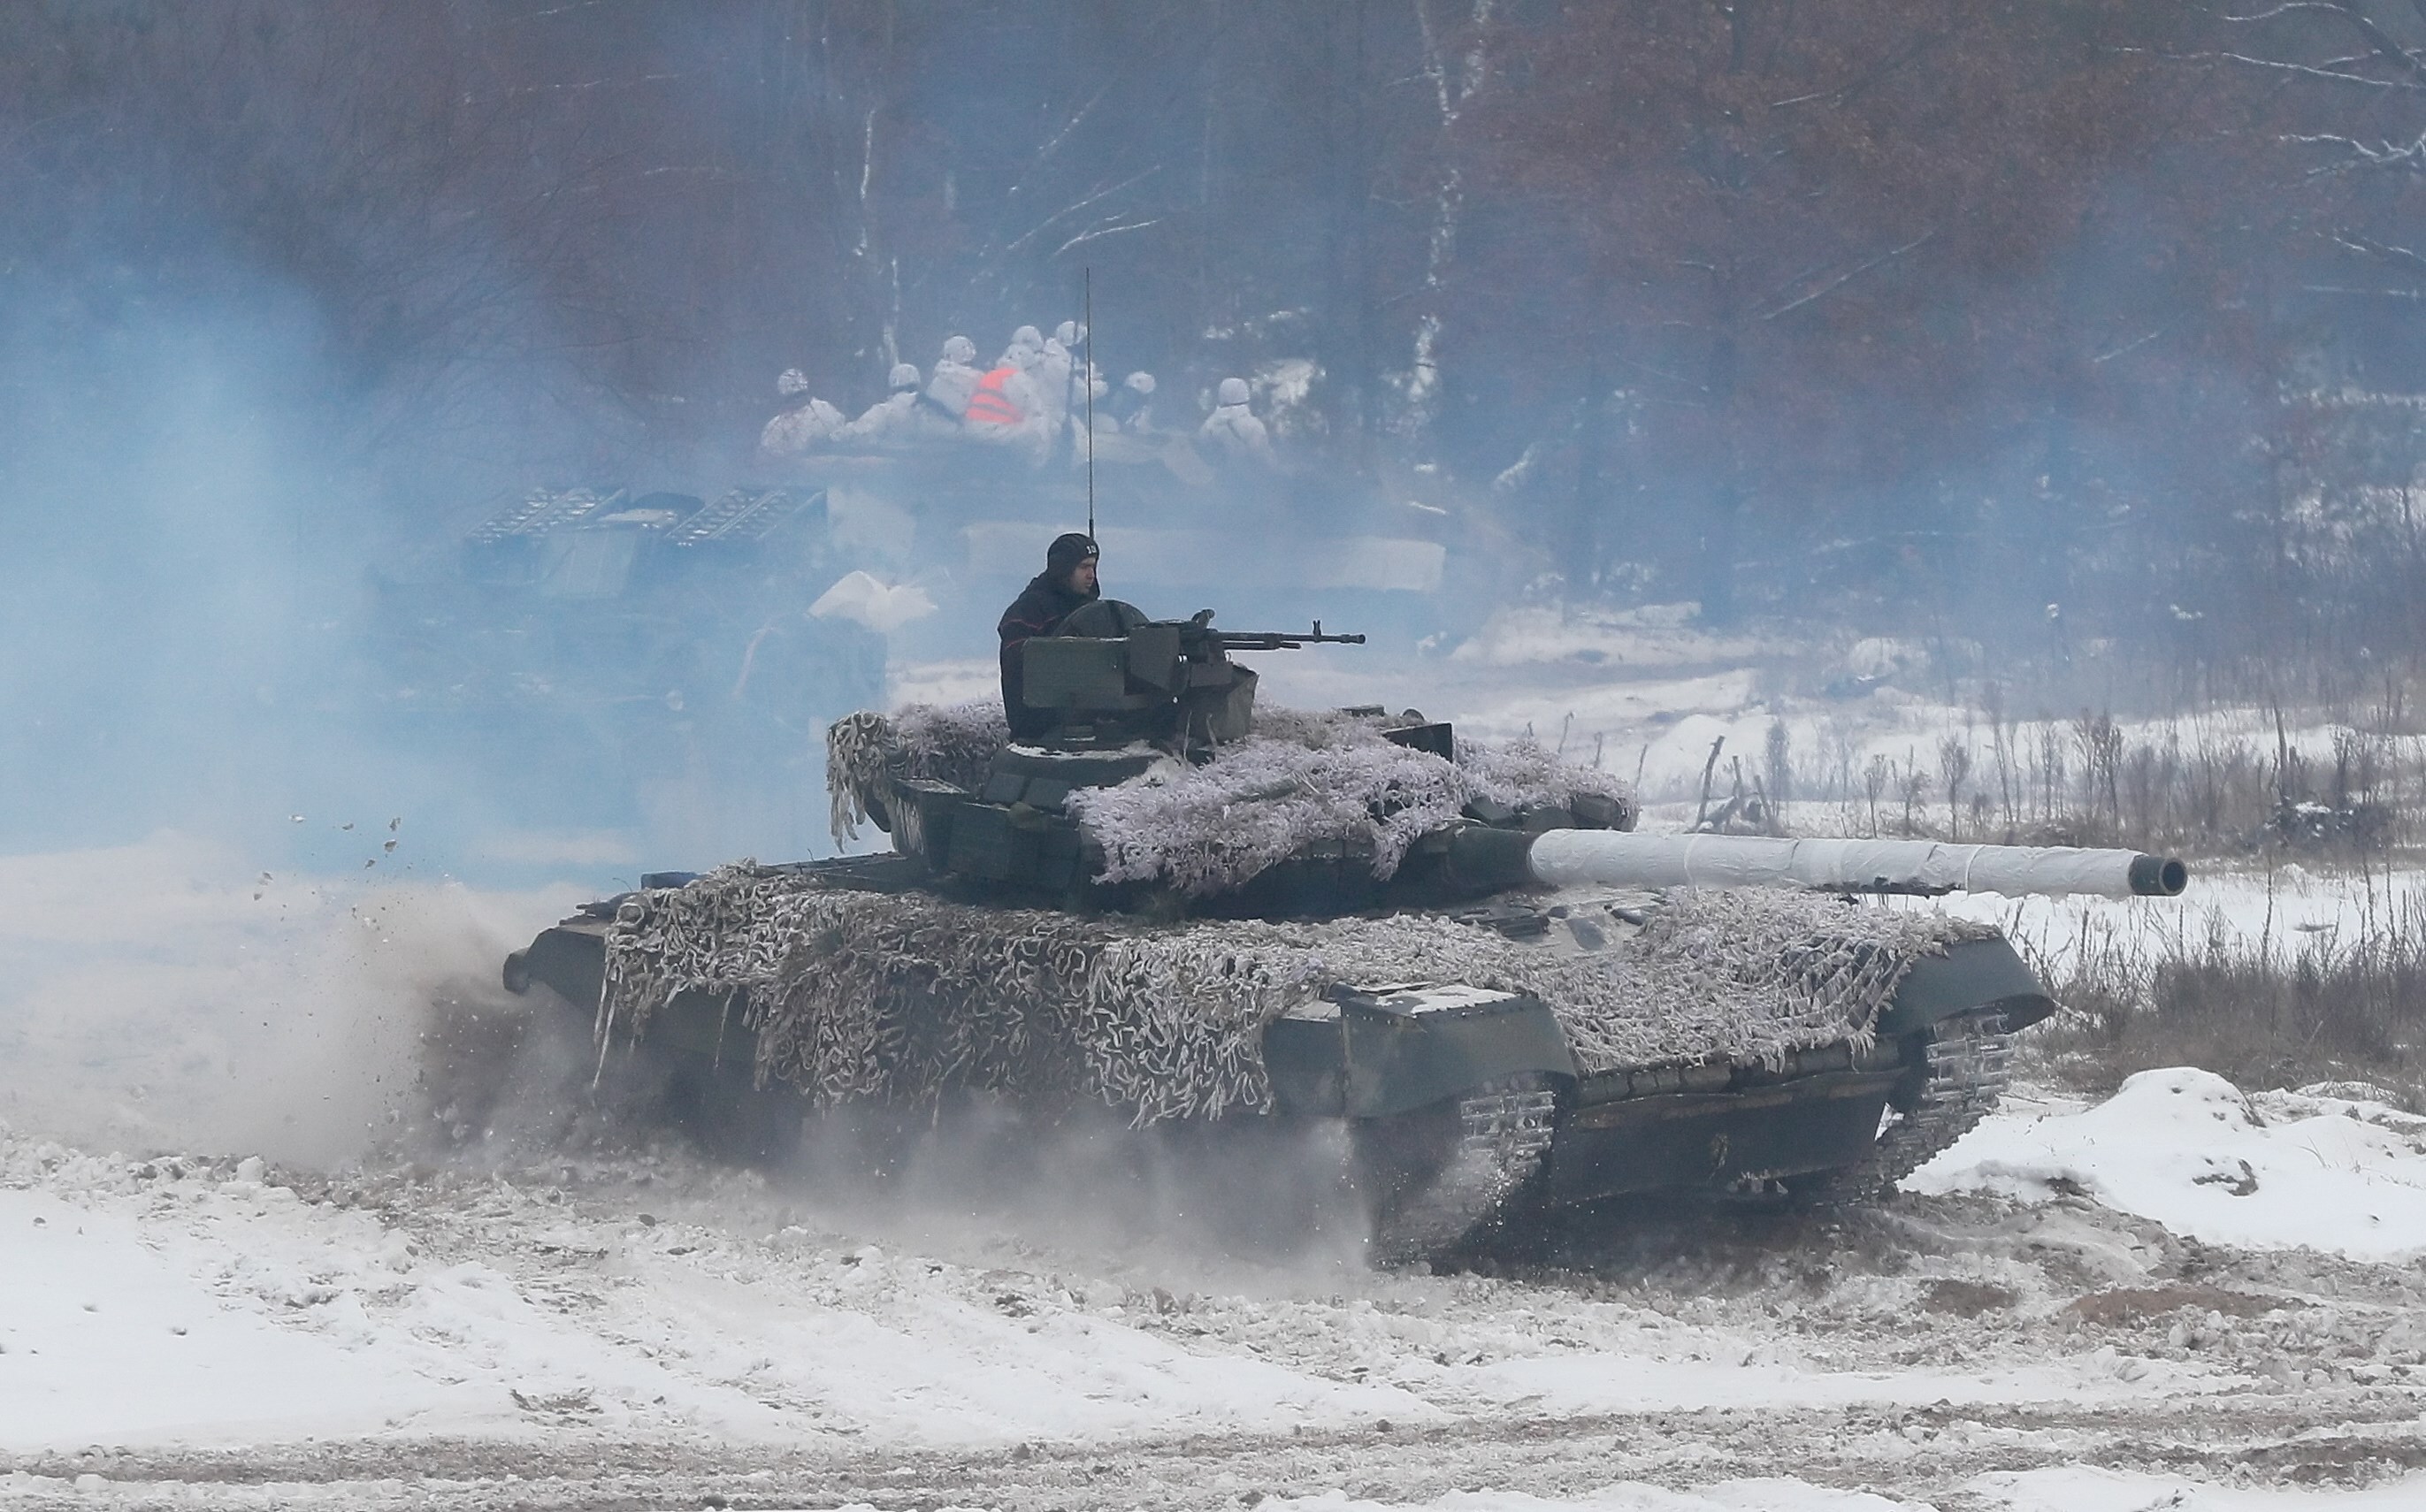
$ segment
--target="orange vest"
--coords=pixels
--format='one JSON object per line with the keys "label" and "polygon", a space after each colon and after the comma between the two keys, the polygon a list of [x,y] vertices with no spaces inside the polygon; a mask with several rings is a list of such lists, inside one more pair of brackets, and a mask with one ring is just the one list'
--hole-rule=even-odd
{"label": "orange vest", "polygon": [[1011,426],[1020,424],[1026,416],[1006,392],[1007,381],[1020,370],[1007,365],[986,372],[979,380],[967,408],[965,418],[969,423]]}

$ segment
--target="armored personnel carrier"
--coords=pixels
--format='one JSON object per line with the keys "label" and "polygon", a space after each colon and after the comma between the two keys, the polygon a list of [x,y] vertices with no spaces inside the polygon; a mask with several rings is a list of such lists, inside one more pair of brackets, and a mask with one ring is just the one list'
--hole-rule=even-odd
{"label": "armored personnel carrier", "polygon": [[1996,930],[1883,899],[1957,891],[2178,894],[2187,879],[2180,861],[2116,851],[1638,833],[1624,784],[1522,742],[1489,749],[1415,712],[1259,710],[1241,653],[1359,639],[1321,632],[1237,634],[1101,602],[1025,648],[1026,700],[1053,717],[1045,736],[1014,746],[991,706],[852,716],[829,732],[830,780],[838,828],[870,821],[892,836],[889,854],[651,877],[542,933],[504,968],[513,991],[548,989],[593,1018],[602,1055],[655,1054],[689,1070],[693,1111],[717,1116],[750,1102],[798,1127],[805,1110],[867,1102],[911,1105],[973,1088],[1037,1111],[1108,1104],[1139,1123],[1272,1119],[1344,1121],[1379,1260],[1437,1259],[1532,1211],[1657,1189],[1779,1190],[1822,1201],[1875,1195],[1977,1122],[2004,1086],[2013,1035],[2054,1010],[2045,989]]}

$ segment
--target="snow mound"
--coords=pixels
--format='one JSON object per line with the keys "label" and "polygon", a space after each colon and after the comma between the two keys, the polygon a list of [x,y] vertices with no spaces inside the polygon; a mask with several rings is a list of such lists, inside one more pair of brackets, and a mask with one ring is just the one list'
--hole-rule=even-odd
{"label": "snow mound", "polygon": [[914,585],[889,585],[863,570],[853,570],[836,581],[810,607],[807,613],[816,618],[838,618],[856,622],[879,634],[889,635],[906,625],[933,614],[938,607],[924,588]]}
{"label": "snow mound", "polygon": [[[2365,1489],[2223,1486],[2183,1477],[2067,1466],[2030,1471],[1989,1472],[1962,1485],[1963,1504],[1990,1512],[2390,1512],[2416,1507],[2426,1491],[2426,1477],[2416,1476]],[[1787,1477],[1732,1480],[1681,1491],[1637,1482],[1621,1482],[1574,1495],[1549,1498],[1512,1490],[1453,1491],[1423,1503],[1379,1503],[1334,1490],[1313,1496],[1270,1498],[1257,1504],[1268,1512],[1933,1512],[1947,1502],[1891,1499],[1873,1492],[1843,1490]]]}
{"label": "snow mound", "polygon": [[1638,1482],[1618,1483],[1575,1497],[1548,1498],[1514,1490],[1455,1491],[1423,1504],[1386,1504],[1352,1497],[1339,1489],[1314,1496],[1267,1499],[1258,1505],[1275,1512],[1930,1512],[1924,1504],[1892,1500],[1870,1492],[1847,1491],[1782,1476],[1722,1482],[1695,1490],[1678,1491]]}
{"label": "snow mound", "polygon": [[2072,1194],[2159,1222],[2176,1232],[2216,1244],[2253,1248],[2312,1247],[2367,1261],[2399,1260],[2426,1252],[2426,1120],[2373,1102],[2299,1091],[2245,1096],[2224,1078],[2196,1068],[2172,1068],[2135,1074],[2108,1102],[2087,1110],[2042,1117],[1997,1114],[1905,1183],[1920,1192],[1989,1191],[2033,1201]]}
{"label": "snow mound", "polygon": [[1964,1488],[1997,1512],[2405,1512],[2426,1503],[2426,1477],[2413,1475],[2367,1488],[2223,1486],[2184,1477],[2066,1465],[2022,1472],[1997,1472],[1980,1476]]}

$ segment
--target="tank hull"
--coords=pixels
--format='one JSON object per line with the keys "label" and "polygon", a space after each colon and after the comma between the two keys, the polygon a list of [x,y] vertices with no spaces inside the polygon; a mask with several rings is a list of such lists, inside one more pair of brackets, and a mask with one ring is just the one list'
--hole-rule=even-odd
{"label": "tank hull", "polygon": [[[1552,1210],[1653,1192],[1784,1190],[1830,1198],[1875,1190],[1884,1124],[1926,1122],[1933,1063],[1949,1025],[1993,1024],[2003,1034],[2043,1020],[2055,1005],[2007,941],[1962,941],[1912,965],[1877,1020],[1874,1037],[1792,1053],[1780,1063],[1712,1061],[1583,1070],[1549,1006],[1522,993],[1438,987],[1343,992],[1271,1020],[1260,1042],[1272,1093],[1269,1107],[1209,1119],[1214,1130],[1281,1120],[1327,1120],[1347,1126],[1359,1157],[1351,1178],[1376,1201],[1376,1256],[1387,1260],[1437,1260],[1486,1234]],[[780,1156],[812,1113],[812,1099],[787,1085],[758,1085],[756,1036],[729,996],[692,989],[678,993],[651,1018],[644,1043],[607,1051],[654,1056],[682,1096],[668,1100],[668,1115],[722,1153],[746,1160]],[[508,961],[505,985],[518,993],[544,987],[568,1014],[596,1015],[615,904],[611,899],[544,931]],[[1942,1145],[1993,1102],[1995,1086],[1955,1089],[1958,1109],[1928,1131]],[[1483,1171],[1448,1198],[1437,1192],[1459,1159]]]}

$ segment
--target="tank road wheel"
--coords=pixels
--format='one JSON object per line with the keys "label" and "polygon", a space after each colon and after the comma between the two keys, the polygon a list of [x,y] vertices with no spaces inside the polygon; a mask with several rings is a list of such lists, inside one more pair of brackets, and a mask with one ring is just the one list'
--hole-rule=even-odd
{"label": "tank road wheel", "polygon": [[1898,1183],[1975,1127],[1996,1105],[2008,1083],[2013,1038],[2001,1011],[1985,1009],[1941,1019],[1927,1034],[1909,1037],[1905,1054],[1911,1071],[1889,1101],[1894,1115],[1867,1154],[1854,1164],[1790,1179],[1789,1188],[1798,1198],[1824,1206],[1869,1201],[1892,1193]]}
{"label": "tank road wheel", "polygon": [[1556,1092],[1548,1076],[1528,1073],[1486,1083],[1466,1095],[1389,1117],[1356,1120],[1350,1127],[1354,1183],[1371,1208],[1370,1251],[1380,1264],[1401,1264],[1445,1257],[1480,1230],[1529,1183],[1542,1168],[1556,1127]]}

